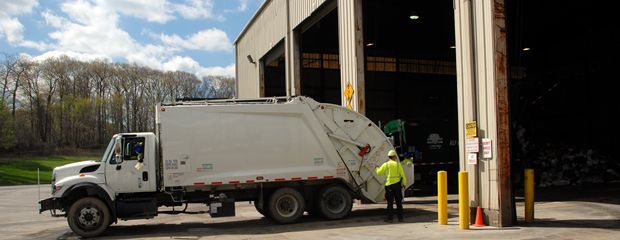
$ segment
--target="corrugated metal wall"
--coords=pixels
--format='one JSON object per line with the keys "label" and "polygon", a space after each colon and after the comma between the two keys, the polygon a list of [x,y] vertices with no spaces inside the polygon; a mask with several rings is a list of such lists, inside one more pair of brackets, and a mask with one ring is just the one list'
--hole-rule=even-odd
{"label": "corrugated metal wall", "polygon": [[[328,0],[289,0],[290,29],[288,29],[286,20],[287,14],[287,0],[267,0],[264,6],[251,23],[247,26],[243,35],[238,38],[236,45],[236,59],[238,90],[238,94],[240,98],[250,98],[259,97],[260,91],[260,79],[259,64],[258,60],[261,58],[279,42],[285,39],[288,31],[295,28],[310,16],[315,11]],[[256,64],[250,63],[247,58],[249,54],[256,62]],[[290,59],[286,59],[287,64],[293,64]],[[295,88],[287,88],[288,91]],[[299,59],[293,59],[295,62]],[[291,79],[286,80],[291,82]]]}
{"label": "corrugated metal wall", "polygon": [[291,0],[290,3],[291,27],[294,29],[296,27],[307,18],[327,0]]}
{"label": "corrugated metal wall", "polygon": [[[284,39],[287,31],[286,20],[286,0],[272,0],[266,2],[266,6],[246,28],[242,36],[239,37],[236,44],[236,65],[237,71],[238,93],[238,98],[250,98],[259,97],[259,59],[261,58],[279,42]],[[257,64],[250,63],[247,57],[249,54]]]}
{"label": "corrugated metal wall", "polygon": [[[364,59],[362,43],[362,29],[361,6],[361,0],[338,0],[339,47],[340,63],[341,67],[340,71],[341,77],[341,88],[344,92],[349,83],[353,89],[353,97],[350,102],[350,108],[363,114],[364,112],[364,95]],[[348,106],[349,104],[344,93],[341,100],[344,106]]]}

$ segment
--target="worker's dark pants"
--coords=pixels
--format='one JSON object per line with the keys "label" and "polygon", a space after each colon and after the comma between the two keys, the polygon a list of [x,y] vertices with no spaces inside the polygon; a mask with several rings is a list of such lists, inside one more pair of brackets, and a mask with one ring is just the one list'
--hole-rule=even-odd
{"label": "worker's dark pants", "polygon": [[387,210],[388,212],[387,217],[388,221],[393,219],[394,211],[393,206],[394,200],[396,201],[398,218],[401,219],[403,218],[403,209],[402,205],[403,195],[401,189],[401,182],[399,181],[400,182],[385,187],[385,197],[387,201]]}

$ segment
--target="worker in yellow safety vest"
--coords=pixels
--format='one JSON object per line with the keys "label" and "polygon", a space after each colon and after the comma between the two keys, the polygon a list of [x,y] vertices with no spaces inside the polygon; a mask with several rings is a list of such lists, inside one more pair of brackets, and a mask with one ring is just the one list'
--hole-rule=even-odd
{"label": "worker in yellow safety vest", "polygon": [[397,213],[399,222],[403,222],[403,209],[402,205],[403,195],[403,190],[406,185],[407,180],[402,166],[398,160],[397,154],[395,150],[390,150],[388,153],[389,160],[384,163],[379,167],[376,168],[377,175],[386,175],[385,192],[385,197],[387,201],[387,210],[388,212],[386,222],[393,222],[393,204],[395,200],[397,207]]}

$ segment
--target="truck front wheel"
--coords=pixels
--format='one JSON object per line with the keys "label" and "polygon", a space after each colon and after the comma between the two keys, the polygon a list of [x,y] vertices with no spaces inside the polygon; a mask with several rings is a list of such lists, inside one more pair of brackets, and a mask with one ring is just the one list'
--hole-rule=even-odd
{"label": "truck front wheel", "polygon": [[272,193],[268,204],[269,216],[274,220],[279,223],[291,223],[297,221],[303,214],[305,207],[305,202],[302,195],[296,190],[292,188],[281,188]]}
{"label": "truck front wheel", "polygon": [[333,186],[328,186],[322,189],[319,194],[317,204],[318,202],[318,209],[323,216],[327,219],[339,219],[343,218],[349,214],[352,208],[352,199],[350,193],[346,189],[341,186],[337,185],[331,185]]}
{"label": "truck front wheel", "polygon": [[69,225],[73,232],[83,237],[94,237],[104,232],[110,223],[110,212],[108,207],[99,199],[91,197],[87,197],[85,198],[81,198],[71,205],[67,215],[67,220]]}

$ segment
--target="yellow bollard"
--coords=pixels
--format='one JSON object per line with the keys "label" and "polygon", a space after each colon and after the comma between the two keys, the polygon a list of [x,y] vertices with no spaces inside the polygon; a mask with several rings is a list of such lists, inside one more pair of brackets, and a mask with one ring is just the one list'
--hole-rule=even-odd
{"label": "yellow bollard", "polygon": [[441,225],[447,225],[448,214],[447,213],[447,173],[446,171],[440,171],[437,173],[438,195],[437,197],[438,201],[438,223]]}
{"label": "yellow bollard", "polygon": [[459,225],[460,229],[469,229],[470,217],[469,197],[468,190],[468,172],[461,171],[458,176],[459,184]]}
{"label": "yellow bollard", "polygon": [[532,169],[525,169],[525,187],[524,185],[525,191],[525,221],[529,223],[534,221],[534,170]]}

